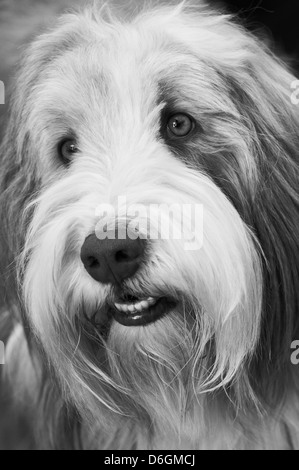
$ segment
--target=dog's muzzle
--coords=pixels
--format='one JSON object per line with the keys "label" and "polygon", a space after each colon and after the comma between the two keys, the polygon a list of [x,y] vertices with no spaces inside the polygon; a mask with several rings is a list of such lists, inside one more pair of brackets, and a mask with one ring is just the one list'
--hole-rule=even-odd
{"label": "dog's muzzle", "polygon": [[81,260],[86,270],[93,279],[103,284],[111,284],[114,288],[114,292],[118,292],[109,301],[109,308],[111,316],[118,322],[126,326],[139,326],[148,324],[153,322],[165,315],[169,310],[175,306],[175,302],[165,297],[158,298],[147,296],[142,298],[124,293],[122,287],[123,281],[134,276],[144,261],[145,257],[146,240],[140,238],[132,239],[128,238],[122,239],[108,239],[101,240],[97,238],[95,234],[91,234],[85,240],[81,249]]}

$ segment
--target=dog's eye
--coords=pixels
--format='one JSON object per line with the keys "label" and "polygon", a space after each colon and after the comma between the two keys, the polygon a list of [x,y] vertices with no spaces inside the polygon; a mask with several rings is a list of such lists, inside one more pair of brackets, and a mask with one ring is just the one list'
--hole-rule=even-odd
{"label": "dog's eye", "polygon": [[180,137],[184,137],[190,133],[194,127],[194,122],[191,117],[185,114],[181,113],[179,113],[172,115],[169,119],[167,125],[167,130],[170,137],[174,137],[178,138]]}
{"label": "dog's eye", "polygon": [[74,154],[78,152],[79,149],[76,140],[71,138],[69,138],[61,141],[58,146],[58,152],[61,159],[65,164],[69,164],[70,162],[73,158]]}

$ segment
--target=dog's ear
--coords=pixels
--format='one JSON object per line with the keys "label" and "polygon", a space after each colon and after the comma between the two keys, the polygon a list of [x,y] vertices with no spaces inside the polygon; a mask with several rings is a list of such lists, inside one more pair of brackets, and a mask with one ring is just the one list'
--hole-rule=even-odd
{"label": "dog's ear", "polygon": [[[259,365],[263,364],[268,368],[266,376],[271,372],[270,363],[276,371],[278,366],[290,366],[290,346],[293,339],[299,337],[299,175],[299,106],[294,105],[291,98],[292,92],[293,75],[287,71],[287,67],[275,57],[261,44],[252,39],[244,63],[240,68],[231,72],[228,81],[234,103],[238,110],[247,133],[250,150],[256,170],[257,179],[253,194],[250,198],[250,209],[241,215],[253,228],[260,242],[264,255],[264,279],[265,283],[262,334],[257,355]],[[263,375],[264,369],[259,372]]]}
{"label": "dog's ear", "polygon": [[35,168],[31,157],[32,151],[28,134],[26,134],[22,140],[20,149],[18,149],[19,140],[17,127],[11,118],[6,127],[5,135],[0,148],[0,164],[1,168],[0,181],[0,242],[1,246],[0,259],[0,287],[2,303],[7,307],[9,303],[13,303],[17,297],[15,278],[15,265],[22,246],[26,229],[26,222],[23,218],[23,210],[29,200],[35,193],[38,183]]}
{"label": "dog's ear", "polygon": [[1,288],[4,292],[3,301],[6,306],[17,298],[15,282],[15,261],[21,249],[26,229],[26,224],[23,220],[24,208],[31,197],[35,194],[38,182],[34,152],[34,148],[32,144],[28,122],[27,100],[30,100],[30,87],[38,78],[38,63],[34,68],[30,53],[28,54],[17,72],[17,78],[11,83],[10,92],[8,98],[9,108],[7,114],[2,123],[2,135],[0,147],[0,164],[1,168],[0,179],[0,218],[1,222],[0,231],[1,248],[0,257],[0,282]]}
{"label": "dog's ear", "polygon": [[30,213],[26,211],[26,219],[24,215],[24,210],[31,198],[37,195],[40,184],[37,163],[37,150],[32,139],[31,131],[30,114],[29,110],[34,106],[32,95],[48,63],[53,60],[61,51],[72,47],[73,41],[78,41],[78,34],[82,34],[82,27],[78,15],[65,15],[59,22],[58,29],[56,24],[55,30],[50,30],[37,38],[27,48],[16,74],[16,79],[11,85],[8,98],[9,108],[7,116],[3,118],[2,133],[0,148],[0,218],[1,222],[0,231],[1,250],[0,255],[0,292],[3,290],[2,301],[6,306],[9,301],[8,296],[15,298],[14,276],[14,265],[17,257],[21,251]]}

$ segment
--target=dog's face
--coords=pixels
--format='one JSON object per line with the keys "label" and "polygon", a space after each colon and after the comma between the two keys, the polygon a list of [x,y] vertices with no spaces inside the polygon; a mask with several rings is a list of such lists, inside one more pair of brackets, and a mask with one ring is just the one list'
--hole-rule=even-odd
{"label": "dog's face", "polygon": [[[261,111],[267,101],[267,92],[262,90],[267,60],[283,76],[283,70],[263,52],[256,58],[257,47],[254,40],[222,17],[202,12],[190,15],[179,10],[171,11],[167,9],[137,18],[130,24],[104,22],[97,12],[65,16],[55,30],[43,35],[30,47],[20,79],[14,117],[19,130],[15,145],[25,163],[19,162],[27,174],[27,191],[22,200],[26,228],[20,266],[20,279],[29,323],[46,354],[67,397],[87,416],[126,416],[158,427],[160,431],[171,426],[176,433],[183,415],[185,428],[194,427],[193,415],[204,392],[226,386],[243,372],[260,339],[263,281],[263,238],[270,238],[271,226],[261,227],[263,196],[259,192],[272,163],[264,160],[265,143],[259,135],[266,120]],[[182,208],[203,208],[200,228],[188,213],[196,247],[186,248],[186,237],[152,237],[137,224],[134,238],[100,240],[97,230],[103,219],[103,207],[115,208],[114,216],[108,215],[109,223],[121,221],[127,226],[135,211],[128,214],[128,207],[148,209],[156,204],[166,207],[176,203],[175,209],[167,221],[173,226],[182,227]],[[148,211],[146,229],[155,224],[152,213]],[[283,94],[281,82],[287,78],[278,76],[278,93]],[[267,125],[276,126],[275,118],[269,117]]]}

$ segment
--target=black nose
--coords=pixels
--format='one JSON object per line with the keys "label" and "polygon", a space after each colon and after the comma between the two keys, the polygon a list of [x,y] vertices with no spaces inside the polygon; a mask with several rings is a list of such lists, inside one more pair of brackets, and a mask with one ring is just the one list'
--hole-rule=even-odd
{"label": "black nose", "polygon": [[145,246],[145,240],[139,238],[135,239],[126,238],[126,239],[108,239],[101,240],[97,238],[95,234],[90,234],[85,240],[81,249],[81,259],[85,268],[92,278],[99,282],[107,284],[108,283],[118,284],[125,279],[133,276],[139,268],[144,254]]}

